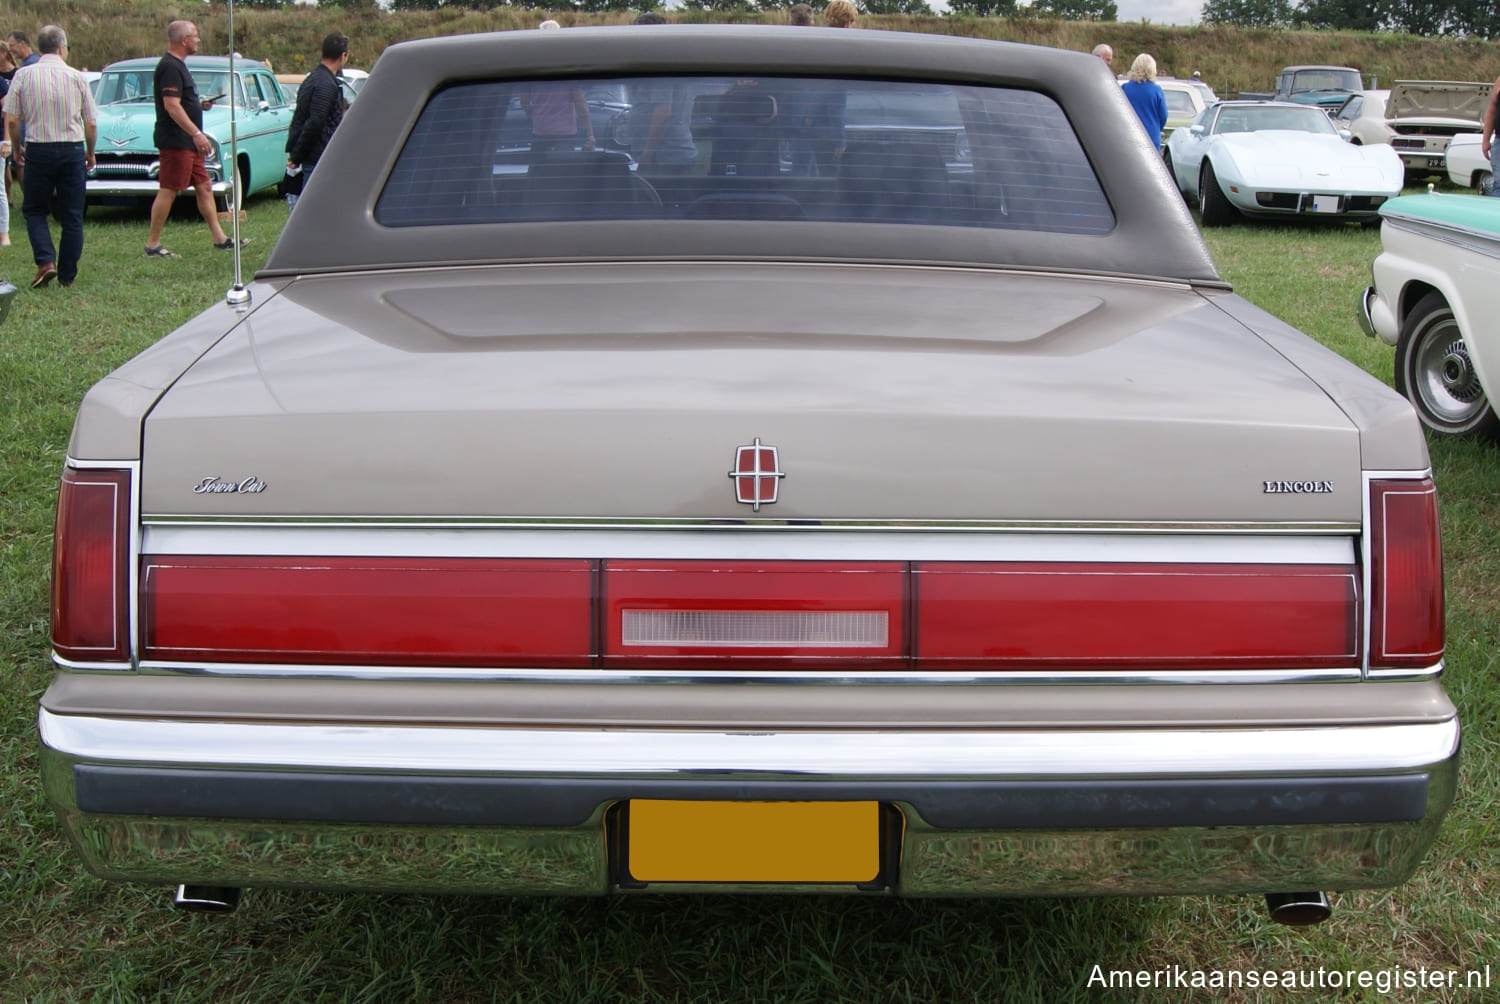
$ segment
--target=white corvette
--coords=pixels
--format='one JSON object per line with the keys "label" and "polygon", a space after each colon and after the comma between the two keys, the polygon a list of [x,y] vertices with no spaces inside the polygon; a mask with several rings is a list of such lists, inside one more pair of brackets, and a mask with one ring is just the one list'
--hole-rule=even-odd
{"label": "white corvette", "polygon": [[1203,226],[1226,226],[1242,215],[1267,218],[1302,215],[1375,221],[1380,206],[1402,190],[1404,170],[1400,157],[1387,145],[1350,145],[1321,109],[1284,102],[1228,101],[1206,108],[1189,128],[1176,130],[1167,143],[1163,156],[1180,192],[1199,208]]}

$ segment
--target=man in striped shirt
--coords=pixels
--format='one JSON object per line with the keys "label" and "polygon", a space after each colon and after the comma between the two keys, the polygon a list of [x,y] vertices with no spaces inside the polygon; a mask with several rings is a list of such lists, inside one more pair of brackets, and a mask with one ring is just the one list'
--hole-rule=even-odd
{"label": "man in striped shirt", "polygon": [[[67,38],[62,28],[48,24],[37,33],[38,62],[17,70],[4,101],[4,118],[16,163],[22,167],[22,208],[37,270],[30,286],[41,289],[56,278],[63,287],[73,285],[83,247],[83,221],[87,172],[94,168],[97,112],[92,93],[81,74],[66,64]],[[55,199],[61,219],[61,240],[55,249],[47,217]]]}

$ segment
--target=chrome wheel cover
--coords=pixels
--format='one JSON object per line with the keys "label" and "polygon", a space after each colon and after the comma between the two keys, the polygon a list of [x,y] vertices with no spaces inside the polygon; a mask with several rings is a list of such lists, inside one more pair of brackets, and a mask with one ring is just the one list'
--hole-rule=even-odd
{"label": "chrome wheel cover", "polygon": [[1488,407],[1488,402],[1456,323],[1451,315],[1437,319],[1426,329],[1416,350],[1412,365],[1412,385],[1426,409],[1444,421],[1456,425],[1464,425],[1471,421]]}

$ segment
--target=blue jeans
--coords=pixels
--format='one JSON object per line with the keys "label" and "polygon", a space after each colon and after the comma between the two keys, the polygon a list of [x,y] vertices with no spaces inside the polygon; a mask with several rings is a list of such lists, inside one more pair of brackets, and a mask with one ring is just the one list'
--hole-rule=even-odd
{"label": "blue jeans", "polygon": [[1493,197],[1500,197],[1500,192],[1493,182],[1500,174],[1500,154],[1500,136],[1496,136],[1492,143],[1490,155],[1491,175],[1491,188],[1488,194]]}
{"label": "blue jeans", "polygon": [[[301,175],[304,187],[307,180],[310,176],[315,165],[304,165]],[[295,207],[300,196],[299,194],[287,194],[285,198],[290,210]]]}
{"label": "blue jeans", "polygon": [[[22,210],[36,265],[56,263],[60,283],[71,283],[76,277],[83,248],[83,220],[86,191],[86,160],[84,143],[27,143],[22,182]],[[49,214],[55,198],[62,226],[59,245],[55,250],[49,228]]]}

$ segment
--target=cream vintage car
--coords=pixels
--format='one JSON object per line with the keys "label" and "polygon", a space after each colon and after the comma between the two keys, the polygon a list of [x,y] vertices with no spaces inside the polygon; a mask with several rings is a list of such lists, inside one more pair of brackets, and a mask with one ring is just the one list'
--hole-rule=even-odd
{"label": "cream vintage car", "polygon": [[1360,298],[1358,318],[1365,333],[1395,347],[1395,385],[1410,399],[1425,427],[1441,435],[1473,435],[1500,441],[1500,420],[1493,405],[1500,390],[1500,338],[1491,319],[1500,309],[1500,199],[1484,196],[1429,193],[1393,199],[1382,210],[1382,251],[1372,265],[1373,283]]}
{"label": "cream vintage car", "polygon": [[1401,158],[1409,177],[1419,180],[1428,175],[1444,173],[1446,167],[1446,152],[1451,142],[1460,136],[1478,135],[1493,86],[1488,82],[1438,81],[1398,81],[1393,84],[1387,108],[1390,125],[1394,133],[1389,143]]}
{"label": "cream vintage car", "polygon": [[[1460,727],[1442,687],[1443,601],[1436,495],[1422,430],[1407,400],[1229,289],[1105,65],[1086,53],[898,32],[675,24],[436,38],[386,48],[260,273],[91,389],[82,403],[63,469],[55,557],[53,645],[58,672],[39,709],[46,791],[90,872],[114,880],[176,885],[181,906],[228,909],[244,886],[499,893],[840,892],[855,896],[1267,893],[1277,920],[1311,922],[1328,914],[1324,891],[1401,884],[1422,861],[1454,793]],[[630,152],[577,149],[575,90],[612,80],[629,94]],[[892,92],[901,95],[900,126],[856,135],[841,113]],[[541,121],[526,151],[496,141],[514,95]]]}
{"label": "cream vintage car", "polygon": [[1480,195],[1490,196],[1493,186],[1493,175],[1491,162],[1482,153],[1482,137],[1477,133],[1454,136],[1444,153],[1444,165],[1451,182],[1459,187],[1472,188]]}

